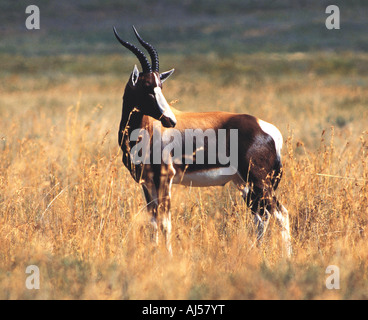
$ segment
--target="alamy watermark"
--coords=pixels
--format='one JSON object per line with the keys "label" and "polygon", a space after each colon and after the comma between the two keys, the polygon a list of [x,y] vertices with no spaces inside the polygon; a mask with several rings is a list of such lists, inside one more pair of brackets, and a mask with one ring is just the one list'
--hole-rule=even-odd
{"label": "alamy watermark", "polygon": [[[340,270],[338,266],[334,265],[329,265],[325,270],[325,274],[326,274],[330,275],[326,278],[325,283],[326,288],[330,290],[339,290],[340,288]],[[29,275],[26,278],[25,285],[27,289],[32,290],[36,289],[36,290],[40,289],[40,271],[38,266],[34,265],[30,265],[26,267],[25,273]]]}
{"label": "alamy watermark", "polygon": [[34,5],[30,5],[26,7],[25,12],[25,13],[30,15],[25,19],[25,25],[28,30],[37,29],[37,30],[40,29],[40,11],[38,6]]}
{"label": "alamy watermark", "polygon": [[204,131],[200,129],[185,129],[184,132],[174,129],[168,129],[161,133],[160,124],[154,125],[152,137],[148,131],[144,129],[136,129],[131,132],[129,140],[137,142],[131,150],[130,155],[131,162],[136,165],[145,164],[168,164],[189,165],[193,164],[202,165],[213,165],[218,164],[223,166],[227,166],[231,169],[223,172],[224,175],[231,175],[236,173],[238,168],[238,129],[232,129],[228,130],[224,129],[208,129]]}
{"label": "alamy watermark", "polygon": [[338,6],[334,5],[330,5],[326,7],[325,13],[330,14],[326,19],[325,24],[326,28],[330,30],[335,29],[340,29],[340,10]]}
{"label": "alamy watermark", "polygon": [[326,268],[325,273],[327,274],[331,274],[326,279],[325,285],[326,283],[326,288],[330,290],[335,289],[340,289],[340,270],[338,266],[334,265],[330,265]]}
{"label": "alamy watermark", "polygon": [[[36,5],[30,5],[26,7],[25,12],[25,13],[30,15],[25,19],[25,25],[28,30],[31,30],[36,29],[36,30],[40,29],[40,10],[38,6]],[[325,13],[330,15],[326,18],[325,24],[326,28],[330,30],[335,29],[340,29],[340,10],[338,6],[336,5],[330,5],[325,8]]]}
{"label": "alamy watermark", "polygon": [[28,265],[25,271],[26,274],[29,274],[29,276],[27,276],[25,283],[26,288],[30,290],[35,289],[40,289],[40,271],[38,266],[34,265]]}

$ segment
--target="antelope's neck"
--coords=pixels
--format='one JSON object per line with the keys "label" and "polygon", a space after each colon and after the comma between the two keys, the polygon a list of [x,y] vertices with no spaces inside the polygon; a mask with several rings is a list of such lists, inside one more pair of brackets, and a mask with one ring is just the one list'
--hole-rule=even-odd
{"label": "antelope's neck", "polygon": [[118,137],[119,139],[119,144],[124,151],[126,143],[125,142],[129,140],[129,137],[132,131],[136,129],[141,127],[142,120],[144,115],[136,109],[134,103],[128,98],[126,94],[124,94],[123,100],[122,115],[120,124]]}

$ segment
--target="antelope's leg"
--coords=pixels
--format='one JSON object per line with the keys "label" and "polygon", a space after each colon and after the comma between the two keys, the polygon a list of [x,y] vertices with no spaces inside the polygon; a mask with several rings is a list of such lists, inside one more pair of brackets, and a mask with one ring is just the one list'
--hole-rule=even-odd
{"label": "antelope's leg", "polygon": [[171,234],[172,230],[171,217],[170,206],[171,208],[171,191],[172,183],[175,173],[175,171],[172,165],[162,166],[161,171],[159,188],[158,192],[159,198],[158,196],[159,202],[159,212],[158,214],[160,223],[160,227],[163,234],[164,234],[166,247],[171,256],[172,255]]}
{"label": "antelope's leg", "polygon": [[262,216],[257,212],[258,213],[254,213],[254,222],[257,229],[257,238],[258,244],[262,242],[263,237],[267,229],[269,223],[269,219],[270,215],[268,211],[266,210],[265,210],[263,215]]}
{"label": "antelope's leg", "polygon": [[247,180],[242,178],[240,173],[233,181],[241,192],[243,198],[247,205],[251,210],[254,217],[254,222],[256,229],[256,238],[258,246],[262,241],[263,237],[267,229],[269,223],[270,213],[268,209],[271,206],[266,206],[267,197],[265,197],[264,191],[253,184],[248,182],[244,182]]}
{"label": "antelope's leg", "polygon": [[157,194],[155,186],[152,184],[143,184],[142,186],[147,204],[147,209],[148,211],[151,215],[151,221],[150,219],[153,229],[153,234],[151,234],[151,239],[156,243],[154,244],[158,245],[158,227],[157,223],[158,203]]}
{"label": "antelope's leg", "polygon": [[292,253],[291,239],[290,232],[290,228],[289,217],[287,209],[282,205],[278,203],[273,213],[281,229],[281,233],[283,241],[284,249],[284,251],[287,257],[290,257]]}
{"label": "antelope's leg", "polygon": [[256,239],[259,244],[262,239],[269,222],[269,214],[267,210],[263,213],[259,211],[260,198],[261,196],[257,193],[258,189],[254,189],[250,186],[249,182],[247,182],[239,175],[234,179],[234,183],[238,186],[237,187],[241,192],[243,198],[247,205],[251,210],[254,217],[254,223],[256,227]]}

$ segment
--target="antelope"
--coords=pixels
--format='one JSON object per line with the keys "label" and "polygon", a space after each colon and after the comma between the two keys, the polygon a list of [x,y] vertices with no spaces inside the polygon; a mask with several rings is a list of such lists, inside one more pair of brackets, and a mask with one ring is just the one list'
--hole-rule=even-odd
{"label": "antelope", "polygon": [[[196,187],[215,186],[223,186],[231,181],[236,185],[254,217],[257,243],[261,241],[271,216],[275,217],[280,227],[283,241],[283,254],[291,255],[291,243],[288,211],[276,198],[275,193],[282,176],[281,152],[283,141],[280,131],[273,125],[250,115],[225,112],[182,112],[170,106],[162,92],[162,85],[173,73],[175,69],[160,73],[158,53],[155,48],[141,37],[133,25],[133,30],[138,41],[147,51],[151,59],[151,63],[142,51],[134,45],[121,39],[113,26],[114,35],[120,43],[137,57],[142,68],[141,73],[135,65],[126,85],[123,97],[122,115],[118,135],[118,141],[123,153],[122,161],[136,182],[141,184],[154,230],[152,237],[158,244],[159,227],[163,233],[167,250],[172,256],[171,233],[172,229],[170,205],[172,184],[179,184]],[[209,139],[189,154],[184,147],[188,130],[202,130],[202,132],[215,132],[215,139],[219,137],[221,131],[226,132],[226,152],[230,152],[229,139],[231,131],[237,132],[236,147],[237,168],[231,168],[218,162],[220,155],[216,148],[216,160],[209,163],[199,163],[193,161],[198,155],[200,149],[206,154],[210,147]],[[161,150],[170,143],[170,138],[174,129],[177,142],[179,138],[183,154],[183,159],[190,158],[189,165],[183,161],[175,161],[172,152],[167,153],[165,160],[136,163],[132,160],[133,150],[142,139],[143,135],[133,135],[137,130],[149,134],[149,149],[142,149],[146,159],[152,160],[154,151]],[[159,141],[154,139],[155,133],[159,133]]]}

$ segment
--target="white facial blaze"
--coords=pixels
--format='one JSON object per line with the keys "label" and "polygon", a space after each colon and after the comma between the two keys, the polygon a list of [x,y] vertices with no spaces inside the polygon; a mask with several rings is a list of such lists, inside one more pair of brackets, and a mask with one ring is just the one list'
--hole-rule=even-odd
{"label": "white facial blaze", "polygon": [[158,79],[156,74],[154,74],[156,82],[156,87],[154,88],[154,92],[157,103],[160,110],[162,114],[166,117],[171,119],[175,122],[176,122],[176,118],[171,109],[163,94],[161,89],[158,84],[159,84],[159,79]]}

